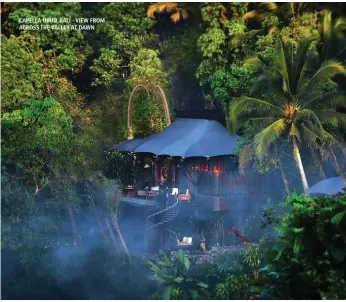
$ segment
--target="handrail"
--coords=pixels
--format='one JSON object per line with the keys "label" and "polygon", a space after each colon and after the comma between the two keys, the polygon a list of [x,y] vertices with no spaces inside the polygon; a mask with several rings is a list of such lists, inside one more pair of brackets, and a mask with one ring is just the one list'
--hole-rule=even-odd
{"label": "handrail", "polygon": [[169,232],[174,234],[175,239],[178,239],[178,237],[177,233],[169,229],[165,229],[168,231],[169,231]]}
{"label": "handrail", "polygon": [[179,200],[180,199],[176,198],[176,202],[172,205],[166,208],[165,209],[153,214],[149,215],[146,219],[149,223],[153,225],[158,225],[150,221],[150,218],[160,214],[171,209],[176,206],[179,202]]}

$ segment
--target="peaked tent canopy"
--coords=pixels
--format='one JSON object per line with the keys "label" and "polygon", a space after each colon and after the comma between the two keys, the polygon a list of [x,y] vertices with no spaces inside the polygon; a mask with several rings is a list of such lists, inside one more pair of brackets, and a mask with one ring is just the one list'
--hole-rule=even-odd
{"label": "peaked tent canopy", "polygon": [[160,132],[143,139],[135,139],[123,142],[110,149],[111,150],[118,150],[123,152],[144,153],[151,153],[158,156],[162,155],[186,158],[189,157],[212,157],[224,155],[231,155],[237,146],[236,142],[240,137],[231,135],[226,128],[222,126],[219,122],[213,120],[180,118],[175,120],[172,124]]}
{"label": "peaked tent canopy", "polygon": [[337,194],[338,192],[342,193],[345,186],[345,185],[341,177],[332,177],[334,178],[329,178],[321,181],[317,183],[308,189],[309,194],[317,194],[330,195]]}

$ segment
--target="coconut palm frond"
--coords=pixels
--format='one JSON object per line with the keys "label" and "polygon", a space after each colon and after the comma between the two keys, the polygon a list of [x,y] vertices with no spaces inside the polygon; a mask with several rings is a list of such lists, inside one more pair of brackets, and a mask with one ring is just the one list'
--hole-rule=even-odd
{"label": "coconut palm frond", "polygon": [[304,39],[299,42],[294,59],[292,74],[292,86],[293,93],[297,93],[297,92],[301,87],[305,81],[306,76],[306,72],[308,68],[307,55],[312,42],[313,42],[313,39]]}
{"label": "coconut palm frond", "polygon": [[346,114],[332,110],[316,110],[315,112],[318,117],[323,123],[331,125],[334,127],[339,127],[346,128]]}
{"label": "coconut palm frond", "polygon": [[308,83],[306,89],[311,91],[311,90],[320,86],[329,81],[336,75],[342,74],[346,74],[346,70],[342,63],[339,62],[335,60],[328,60],[324,62],[323,62],[321,66],[313,76]]}
{"label": "coconut palm frond", "polygon": [[255,136],[255,141],[254,139],[257,156],[260,160],[264,157],[265,153],[269,150],[271,146],[287,129],[288,124],[285,119],[280,119],[278,120],[267,127]]}
{"label": "coconut palm frond", "polygon": [[319,31],[321,42],[318,48],[319,53],[321,61],[324,61],[333,57],[337,57],[344,51],[344,47],[346,42],[345,36],[346,26],[346,20],[344,17],[340,17],[334,20],[333,20],[332,16],[332,12],[328,10],[324,10],[319,14],[322,16],[322,20],[319,23]]}
{"label": "coconut palm frond", "polygon": [[339,35],[345,33],[346,29],[346,18],[342,17],[338,17],[340,18],[337,18],[334,25],[334,29],[336,33],[336,35]]}
{"label": "coconut palm frond", "polygon": [[308,121],[313,124],[317,127],[321,129],[323,128],[320,120],[314,111],[307,109],[301,109],[303,110],[299,110],[295,115],[293,120],[296,124],[300,122]]}
{"label": "coconut palm frond", "polygon": [[281,75],[283,82],[283,90],[288,92],[291,93],[291,80],[293,61],[293,50],[292,45],[288,43],[284,44],[282,40],[280,39],[278,43],[280,44],[278,45],[279,51],[279,55],[274,64],[278,73]]}
{"label": "coconut palm frond", "polygon": [[330,39],[332,31],[332,12],[328,10],[324,10],[320,13],[322,16],[322,22],[319,23],[319,30],[322,41],[324,41],[324,43],[329,39]]}
{"label": "coconut palm frond", "polygon": [[259,115],[271,116],[269,115],[275,116],[275,113],[278,114],[280,113],[280,108],[264,100],[254,98],[250,97],[241,97],[230,106],[230,119],[232,122],[233,131],[235,132],[239,126],[238,121],[241,117],[245,117],[249,120],[255,117],[262,117]]}
{"label": "coconut palm frond", "polygon": [[291,123],[290,132],[290,136],[291,136],[297,139],[299,143],[302,140],[300,132],[297,126],[293,123]]}
{"label": "coconut palm frond", "polygon": [[250,125],[255,128],[258,129],[264,128],[267,127],[278,119],[277,117],[260,117],[256,118],[251,118],[249,121]]}
{"label": "coconut palm frond", "polygon": [[342,93],[329,93],[331,94],[327,94],[323,95],[324,99],[324,102],[328,104],[332,108],[346,108],[346,94]]}
{"label": "coconut palm frond", "polygon": [[306,91],[305,96],[308,98],[305,98],[301,97],[300,99],[302,103],[302,108],[313,108],[317,106],[321,107],[321,105],[327,106],[330,108],[346,108],[346,95],[343,93],[336,92],[322,93],[319,91],[315,91],[317,92],[311,92],[311,95],[308,95]]}
{"label": "coconut palm frond", "polygon": [[270,96],[268,96],[273,104],[275,104],[279,106],[285,105],[292,101],[293,100],[291,95],[289,93],[278,90],[276,90],[272,82],[269,88],[267,88]]}
{"label": "coconut palm frond", "polygon": [[324,145],[326,145],[332,148],[339,148],[345,155],[346,153],[346,146],[345,141],[342,136],[343,135],[336,135],[331,133],[326,130],[322,129],[323,141]]}
{"label": "coconut palm frond", "polygon": [[323,139],[322,132],[320,131],[316,133],[313,129],[310,129],[313,127],[308,127],[308,126],[303,124],[300,128],[301,136],[302,137],[304,138],[304,142],[310,147],[314,145],[318,142],[323,141]]}

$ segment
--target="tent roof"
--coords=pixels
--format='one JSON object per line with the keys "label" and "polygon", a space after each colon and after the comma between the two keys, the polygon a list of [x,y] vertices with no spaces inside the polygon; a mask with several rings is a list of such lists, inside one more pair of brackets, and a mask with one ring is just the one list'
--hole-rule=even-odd
{"label": "tent roof", "polygon": [[334,178],[329,178],[321,181],[317,183],[308,189],[309,194],[320,194],[331,195],[336,194],[339,192],[343,192],[343,187],[344,189],[345,185],[341,177],[332,177]]}
{"label": "tent roof", "polygon": [[144,153],[151,153],[158,156],[163,155],[187,158],[188,157],[211,157],[225,155],[231,155],[237,146],[236,142],[240,137],[231,135],[227,129],[218,122],[213,120],[180,118],[175,120],[172,124],[160,132],[143,139],[135,139],[123,142],[115,146],[110,150],[118,150],[123,152]]}

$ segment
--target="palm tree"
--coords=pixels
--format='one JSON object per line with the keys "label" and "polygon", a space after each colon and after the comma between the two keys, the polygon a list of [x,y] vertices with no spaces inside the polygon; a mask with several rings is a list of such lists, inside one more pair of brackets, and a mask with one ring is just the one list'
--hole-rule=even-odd
{"label": "palm tree", "polygon": [[150,5],[147,11],[147,15],[148,19],[153,17],[155,13],[171,13],[171,17],[170,15],[171,20],[175,23],[179,22],[181,19],[185,20],[188,18],[188,14],[186,10],[178,6],[178,3],[163,2],[160,2]]}
{"label": "palm tree", "polygon": [[312,40],[301,40],[295,52],[292,45],[288,43],[284,44],[280,39],[278,47],[278,55],[269,75],[262,75],[254,85],[253,94],[260,93],[260,98],[256,98],[252,95],[239,98],[230,107],[230,119],[232,128],[234,132],[247,121],[252,129],[263,129],[255,135],[254,140],[257,157],[262,160],[276,141],[284,136],[289,138],[293,148],[293,154],[299,170],[305,194],[308,195],[308,184],[300,153],[300,145],[305,144],[309,147],[318,140],[333,145],[340,143],[335,137],[325,129],[324,125],[330,125],[335,128],[346,125],[346,115],[335,110],[336,106],[346,108],[345,95],[337,92],[326,94],[321,93],[321,87],[330,81],[333,76],[346,73],[345,67],[337,61],[333,60],[324,61],[320,66],[314,66],[315,61],[309,58],[309,50]]}
{"label": "palm tree", "polygon": [[[239,157],[239,169],[241,174],[243,174],[245,169],[251,162],[255,162],[259,160],[258,159],[256,153],[255,143],[253,139],[250,142],[245,145],[241,150]],[[259,166],[260,165],[266,160],[272,159],[273,160],[278,164],[280,170],[281,176],[285,189],[285,196],[289,196],[291,192],[290,191],[289,185],[282,161],[278,152],[277,144],[273,144],[273,147],[271,151],[270,149],[270,154],[267,154],[266,158],[259,162]]]}

